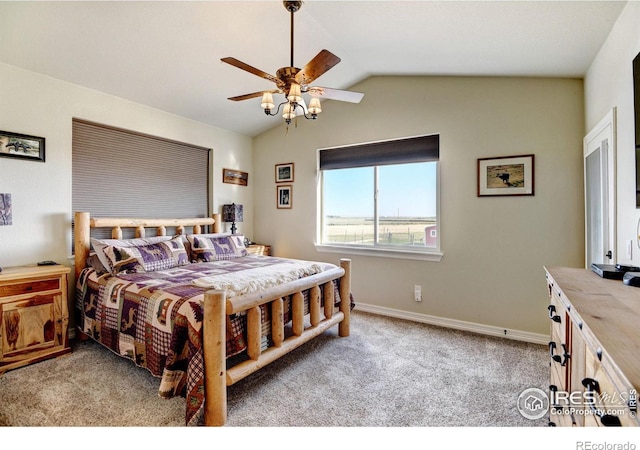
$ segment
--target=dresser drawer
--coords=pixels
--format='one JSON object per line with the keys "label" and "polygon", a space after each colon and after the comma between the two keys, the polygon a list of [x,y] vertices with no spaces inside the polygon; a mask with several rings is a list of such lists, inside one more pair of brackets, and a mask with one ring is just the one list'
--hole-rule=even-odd
{"label": "dresser drawer", "polygon": [[636,413],[637,395],[635,388],[618,376],[615,372],[608,370],[600,361],[599,352],[588,351],[586,357],[586,376],[582,381],[585,391],[585,415],[591,415],[599,426],[638,426],[639,424]]}
{"label": "dresser drawer", "polygon": [[565,343],[567,334],[567,311],[561,299],[562,295],[561,291],[553,283],[549,283],[549,293],[550,301],[547,310],[551,328],[551,333],[555,335],[559,342]]}
{"label": "dresser drawer", "polygon": [[567,399],[569,398],[569,394],[564,389],[565,381],[560,373],[554,366],[551,367],[550,380],[551,382],[548,393],[550,401],[549,408],[549,425],[566,427],[575,425],[575,419],[572,413],[571,406]]}
{"label": "dresser drawer", "polygon": [[52,278],[50,279],[26,280],[19,282],[0,285],[0,297],[8,297],[18,295],[30,294],[39,292],[57,290],[61,290],[60,282],[60,278]]}

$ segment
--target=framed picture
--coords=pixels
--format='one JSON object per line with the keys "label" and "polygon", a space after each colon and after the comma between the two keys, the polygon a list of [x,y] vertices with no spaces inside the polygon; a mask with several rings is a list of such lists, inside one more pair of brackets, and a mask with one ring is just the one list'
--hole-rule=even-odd
{"label": "framed picture", "polygon": [[287,163],[285,164],[277,164],[275,167],[275,183],[286,182],[294,182],[294,163]]}
{"label": "framed picture", "polygon": [[0,131],[0,156],[45,162],[45,138],[31,136],[9,132]]}
{"label": "framed picture", "polygon": [[478,159],[477,166],[478,173],[477,178],[478,196],[534,195],[534,154],[525,155]]}
{"label": "framed picture", "polygon": [[11,193],[0,193],[0,226],[8,225],[12,225],[12,210]]}
{"label": "framed picture", "polygon": [[236,170],[223,168],[223,183],[235,184],[244,186],[248,186],[248,173]]}
{"label": "framed picture", "polygon": [[282,209],[292,209],[292,185],[278,185],[277,188],[277,208]]}

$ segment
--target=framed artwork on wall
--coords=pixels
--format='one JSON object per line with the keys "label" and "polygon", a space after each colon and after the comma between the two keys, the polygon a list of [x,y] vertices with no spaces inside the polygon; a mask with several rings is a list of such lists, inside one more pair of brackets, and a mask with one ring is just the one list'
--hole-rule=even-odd
{"label": "framed artwork on wall", "polygon": [[284,164],[277,164],[275,167],[275,183],[288,182],[294,182],[294,163],[286,163]]}
{"label": "framed artwork on wall", "polygon": [[277,188],[277,209],[292,209],[292,185],[278,185]]}
{"label": "framed artwork on wall", "polygon": [[223,168],[223,183],[234,184],[245,186],[249,185],[248,184],[248,173],[236,170]]}
{"label": "framed artwork on wall", "polygon": [[0,193],[0,226],[8,225],[12,225],[12,210],[11,193]]}
{"label": "framed artwork on wall", "polygon": [[534,195],[534,154],[525,155],[511,156],[489,158],[480,158],[477,162],[477,196],[507,196],[512,195],[521,196]]}
{"label": "framed artwork on wall", "polygon": [[5,157],[24,159],[43,162],[45,161],[45,138],[3,131],[0,131],[0,156]]}

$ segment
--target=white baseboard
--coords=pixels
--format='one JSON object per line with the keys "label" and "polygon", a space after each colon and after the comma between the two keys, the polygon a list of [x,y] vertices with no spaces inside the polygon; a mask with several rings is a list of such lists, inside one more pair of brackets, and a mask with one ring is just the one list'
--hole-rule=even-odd
{"label": "white baseboard", "polygon": [[[448,328],[455,329],[493,336],[505,338],[537,344],[548,345],[550,338],[548,335],[534,333],[517,330],[506,329],[493,326],[422,314],[403,311],[390,308],[360,303],[356,303],[356,310],[359,311],[391,317]],[[75,327],[69,330],[69,338],[73,339],[77,336]]]}
{"label": "white baseboard", "polygon": [[537,344],[548,345],[549,340],[549,336],[544,334],[540,334],[517,330],[513,330],[487,325],[434,316],[423,314],[403,311],[390,308],[360,303],[356,304],[355,310],[375,314],[402,319],[438,326],[505,338]]}

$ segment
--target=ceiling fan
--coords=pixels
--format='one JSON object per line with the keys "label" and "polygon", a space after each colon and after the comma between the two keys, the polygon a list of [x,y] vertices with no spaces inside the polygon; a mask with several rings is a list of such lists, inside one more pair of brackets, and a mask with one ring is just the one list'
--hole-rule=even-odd
{"label": "ceiling fan", "polygon": [[[267,115],[276,115],[284,104],[283,116],[287,124],[301,112],[306,119],[316,119],[321,110],[320,98],[359,103],[363,97],[363,93],[310,85],[314,81],[341,61],[341,59],[324,48],[301,69],[294,66],[293,58],[294,52],[294,13],[298,11],[302,5],[303,1],[283,1],[284,8],[290,12],[291,30],[291,55],[290,66],[279,68],[274,76],[238,60],[232,57],[221,58],[221,61],[275,83],[276,88],[228,98],[233,101],[240,101],[255,98],[262,96],[261,106]],[[273,94],[285,94],[286,100],[278,105],[277,111],[271,113],[274,107]],[[302,92],[308,94],[311,98],[307,108]]]}

